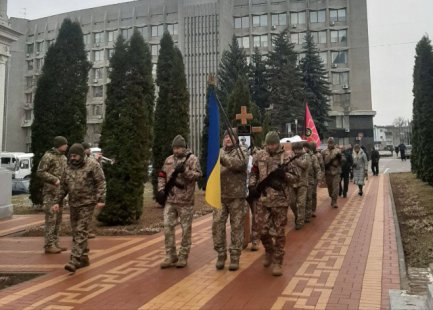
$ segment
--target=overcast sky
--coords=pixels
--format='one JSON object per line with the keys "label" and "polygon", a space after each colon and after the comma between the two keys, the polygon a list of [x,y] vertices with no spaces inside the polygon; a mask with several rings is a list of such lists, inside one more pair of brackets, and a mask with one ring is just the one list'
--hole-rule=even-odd
{"label": "overcast sky", "polygon": [[[373,109],[378,112],[373,122],[377,125],[384,125],[391,124],[396,117],[412,118],[412,74],[414,62],[415,45],[425,33],[433,37],[433,0],[367,0],[368,4],[371,80]],[[129,2],[120,0],[8,0],[8,16],[13,17],[25,17],[29,19],[33,19],[70,11],[123,2]]]}

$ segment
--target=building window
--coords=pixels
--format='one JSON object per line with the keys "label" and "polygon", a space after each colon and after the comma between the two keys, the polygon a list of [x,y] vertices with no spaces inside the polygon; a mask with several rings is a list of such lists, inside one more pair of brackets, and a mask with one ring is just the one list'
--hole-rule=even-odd
{"label": "building window", "polygon": [[236,29],[245,28],[249,28],[249,16],[246,16],[242,17],[235,17],[234,20],[234,25]]}
{"label": "building window", "polygon": [[125,40],[131,39],[130,38],[132,35],[133,29],[131,28],[127,28],[125,29],[121,29],[121,34]]}
{"label": "building window", "polygon": [[86,34],[84,34],[83,37],[84,43],[85,45],[90,44],[90,34],[88,33]]}
{"label": "building window", "polygon": [[325,31],[320,31],[318,32],[311,32],[313,39],[313,40],[315,44],[326,44],[327,42],[327,32]]}
{"label": "building window", "polygon": [[163,25],[153,25],[151,29],[151,33],[152,37],[156,37],[164,35],[163,34],[164,29]]}
{"label": "building window", "polygon": [[174,36],[172,35],[178,35],[178,24],[168,24],[167,26],[167,30],[170,34],[170,35]]}
{"label": "building window", "polygon": [[104,33],[102,32],[97,32],[99,33],[94,33],[94,43],[97,44],[102,43],[103,41],[103,37]]}
{"label": "building window", "polygon": [[103,112],[102,114],[102,105],[99,105],[95,104],[93,105],[92,106],[92,115],[95,116],[102,116]]}
{"label": "building window", "polygon": [[49,40],[47,40],[46,43],[46,49],[49,50],[47,49],[55,43],[55,40],[53,39]]}
{"label": "building window", "polygon": [[296,44],[303,44],[305,40],[306,33],[304,32],[300,33],[291,33],[291,43]]}
{"label": "building window", "polygon": [[27,54],[33,54],[34,49],[34,45],[32,42],[31,44],[27,44],[27,46],[26,50]]}
{"label": "building window", "polygon": [[27,93],[26,96],[26,103],[32,103],[33,95],[32,93]]}
{"label": "building window", "polygon": [[157,74],[157,64],[153,63],[155,64],[152,64],[152,74],[155,75]]}
{"label": "building window", "polygon": [[27,63],[27,69],[29,70],[33,70],[33,60],[28,60]]}
{"label": "building window", "polygon": [[285,13],[281,13],[279,14],[272,14],[272,26],[283,26],[287,24],[287,14]]}
{"label": "building window", "polygon": [[330,12],[330,21],[333,22],[345,22],[346,20],[346,8],[342,8],[344,9],[337,9],[339,10],[333,9],[331,9]]}
{"label": "building window", "polygon": [[29,88],[33,86],[33,77],[26,77],[26,86]]}
{"label": "building window", "polygon": [[263,14],[265,15],[255,15],[252,17],[253,21],[253,27],[266,27],[268,24],[268,18],[267,14]]}
{"label": "building window", "polygon": [[[333,95],[333,106],[334,108],[339,107],[344,107],[342,108],[349,107],[350,105],[350,94],[337,94]],[[341,128],[343,127],[339,127],[337,128]]]}
{"label": "building window", "polygon": [[143,38],[147,38],[148,36],[148,27],[144,26],[142,27],[138,27],[136,28],[138,32],[142,35]]}
{"label": "building window", "polygon": [[331,52],[332,63],[335,64],[347,64],[348,60],[348,55],[347,51],[335,51]]}
{"label": "building window", "polygon": [[268,47],[268,36],[266,35],[263,35],[259,36],[253,36],[253,47]]}
{"label": "building window", "polygon": [[239,37],[237,38],[238,44],[240,48],[244,48],[246,49],[250,47],[250,45],[249,36],[244,36],[246,37]]}
{"label": "building window", "polygon": [[104,60],[104,57],[103,50],[97,50],[93,52],[94,54],[94,61],[97,62],[95,61],[100,61]]}
{"label": "building window", "polygon": [[305,57],[305,53],[300,53],[297,55],[297,60],[299,65],[301,62]]}
{"label": "building window", "polygon": [[94,79],[102,79],[103,77],[103,68],[95,68],[94,67],[93,72]]}
{"label": "building window", "polygon": [[327,65],[328,61],[328,53],[326,52],[320,52],[319,55],[324,65]]}
{"label": "building window", "polygon": [[107,34],[107,41],[110,42],[114,42],[117,38],[117,31],[108,31]]}
{"label": "building window", "polygon": [[43,66],[44,62],[44,59],[42,58],[38,58],[40,59],[36,59],[36,70],[41,70]]}
{"label": "building window", "polygon": [[271,44],[273,48],[275,46],[275,42],[278,36],[277,34],[271,34]]}
{"label": "building window", "polygon": [[342,43],[347,42],[347,30],[335,30],[331,31],[331,43]]}
{"label": "building window", "polygon": [[304,12],[293,12],[290,14],[291,24],[292,25],[305,24],[306,22],[306,13]]}
{"label": "building window", "polygon": [[114,49],[107,49],[107,59],[110,60],[111,60],[112,57],[114,53]]}
{"label": "building window", "polygon": [[103,95],[103,87],[101,86],[94,86],[93,89],[93,97],[102,97]]}
{"label": "building window", "polygon": [[332,84],[335,85],[342,85],[340,86],[348,85],[349,83],[349,73],[347,72],[333,72],[332,75]]}
{"label": "building window", "polygon": [[158,56],[159,52],[159,45],[157,44],[153,44],[155,45],[151,45],[151,55],[154,56]]}
{"label": "building window", "polygon": [[43,48],[43,42],[37,42],[36,45],[36,52],[38,53],[42,52]]}
{"label": "building window", "polygon": [[324,23],[326,20],[326,12],[325,10],[322,10],[318,11],[310,11],[310,22],[313,23]]}

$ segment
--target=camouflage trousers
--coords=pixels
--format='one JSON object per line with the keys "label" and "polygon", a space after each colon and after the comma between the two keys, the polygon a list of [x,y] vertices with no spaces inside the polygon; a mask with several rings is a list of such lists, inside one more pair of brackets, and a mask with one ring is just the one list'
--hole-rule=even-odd
{"label": "camouflage trousers", "polygon": [[260,234],[260,238],[267,254],[271,254],[273,258],[273,263],[278,264],[282,264],[285,252],[284,248],[286,239],[285,231],[285,227],[287,223],[287,217],[288,207],[268,207],[259,202],[257,204],[257,220],[258,230]]}
{"label": "camouflage trousers", "polygon": [[96,229],[97,218],[101,212],[102,209],[96,208],[95,209],[93,213],[91,222],[89,226],[89,233],[95,233]]}
{"label": "camouflage trousers", "polygon": [[56,193],[50,194],[45,193],[43,199],[43,208],[45,215],[45,248],[54,247],[58,245],[61,226],[62,220],[63,207],[61,204],[58,212],[53,212],[51,208],[56,203],[55,200]]}
{"label": "camouflage trousers", "polygon": [[325,177],[328,190],[329,197],[331,198],[331,206],[333,207],[337,205],[337,199],[339,192],[340,175],[331,175],[327,174]]}
{"label": "camouflage trousers", "polygon": [[243,247],[244,231],[244,224],[247,206],[245,199],[222,199],[222,208],[216,209],[213,210],[213,214],[212,233],[215,251],[219,254],[224,254],[227,252],[226,229],[227,218],[230,216],[231,240],[229,251],[232,258],[239,258]]}
{"label": "camouflage trousers", "polygon": [[88,240],[89,226],[92,219],[93,213],[96,205],[85,205],[87,206],[70,207],[70,218],[71,226],[72,230],[73,242],[71,253],[71,260],[74,264],[79,263],[81,258],[87,256],[89,251],[88,246]]}
{"label": "camouflage trousers", "polygon": [[314,214],[316,212],[317,206],[317,190],[318,182],[316,179],[315,182],[312,188],[312,213]]}
{"label": "camouflage trousers", "polygon": [[295,224],[299,225],[303,225],[305,223],[306,213],[306,207],[308,187],[306,186],[302,186],[298,187],[290,187],[290,207],[295,217]]}
{"label": "camouflage trousers", "polygon": [[171,258],[177,257],[175,234],[175,227],[179,217],[182,231],[181,245],[179,251],[179,256],[187,258],[189,254],[191,246],[191,237],[193,214],[193,205],[186,205],[174,204],[166,203],[164,210],[164,227],[165,243],[166,257]]}
{"label": "camouflage trousers", "polygon": [[308,185],[306,197],[305,212],[305,218],[306,220],[310,220],[312,216],[313,210],[313,191],[316,186],[315,187],[315,183],[309,183]]}
{"label": "camouflage trousers", "polygon": [[251,243],[258,242],[260,238],[258,229],[257,228],[257,202],[256,200],[249,203],[247,204],[249,205],[251,212]]}

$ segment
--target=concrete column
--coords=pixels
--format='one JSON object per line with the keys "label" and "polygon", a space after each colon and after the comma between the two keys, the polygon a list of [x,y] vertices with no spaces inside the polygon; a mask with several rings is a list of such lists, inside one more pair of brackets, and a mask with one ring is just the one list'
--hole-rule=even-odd
{"label": "concrete column", "polygon": [[13,214],[13,207],[11,203],[12,185],[12,172],[4,168],[0,168],[0,185],[1,183],[0,190],[0,219],[9,218],[11,218]]}
{"label": "concrete column", "polygon": [[4,130],[5,108],[5,97],[6,75],[6,64],[8,57],[3,55],[0,55],[0,151],[4,151],[3,147],[4,145],[3,141],[4,135],[3,130]]}

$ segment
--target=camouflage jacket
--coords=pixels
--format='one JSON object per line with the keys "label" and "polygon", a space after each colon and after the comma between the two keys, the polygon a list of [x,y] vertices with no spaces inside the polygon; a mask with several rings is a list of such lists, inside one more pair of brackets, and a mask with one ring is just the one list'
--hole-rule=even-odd
{"label": "camouflage jacket", "polygon": [[59,187],[54,184],[61,179],[67,165],[67,159],[65,155],[57,150],[56,148],[53,148],[44,154],[39,163],[37,171],[37,176],[42,179],[44,183],[43,194],[57,193],[59,188]]}
{"label": "camouflage jacket", "polygon": [[304,153],[298,157],[293,160],[293,164],[297,166],[300,172],[300,177],[299,181],[294,183],[292,187],[300,187],[304,186],[307,187],[309,182],[309,171],[311,164],[310,165],[311,159],[311,157],[309,153]]}
{"label": "camouflage jacket", "polygon": [[332,149],[326,148],[322,153],[323,158],[325,167],[325,175],[330,175],[334,176],[336,175],[340,175],[341,173],[342,156],[341,151],[337,148]]}
{"label": "camouflage jacket", "polygon": [[[202,173],[198,159],[195,155],[191,155],[185,164],[185,171],[177,176],[176,181],[176,186],[173,187],[167,198],[167,203],[186,205],[194,205],[194,194],[197,180],[202,176]],[[158,176],[158,191],[164,190],[165,186],[170,179],[177,165],[181,164],[185,159],[185,157],[178,158],[172,155],[166,159],[162,169]]]}
{"label": "camouflage jacket", "polygon": [[220,151],[221,175],[221,197],[224,198],[234,199],[235,198],[246,198],[247,169],[248,161],[249,157],[245,148],[242,149],[244,155],[244,159],[240,158],[240,153],[239,149],[234,148],[226,149],[222,147]]}
{"label": "camouflage jacket", "polygon": [[291,155],[285,151],[282,146],[275,154],[271,154],[266,150],[259,150],[253,158],[253,164],[249,179],[249,186],[256,186],[268,176],[273,171],[278,168],[279,165],[289,163],[286,168],[286,174],[287,182],[283,186],[283,191],[278,191],[272,188],[268,187],[260,199],[268,207],[287,207],[289,203],[289,185],[297,181],[299,178],[300,173],[296,166],[291,161]]}
{"label": "camouflage jacket", "polygon": [[312,152],[310,152],[311,158],[311,163],[309,175],[309,184],[313,184],[312,185],[316,184],[318,180],[321,180],[322,176],[322,172],[317,155]]}
{"label": "camouflage jacket", "polygon": [[81,166],[77,167],[68,164],[63,175],[59,194],[57,197],[58,204],[67,195],[69,195],[68,201],[71,207],[77,207],[89,205],[94,205],[97,203],[105,203],[105,198],[106,190],[105,177],[102,169],[96,161],[85,158],[84,162]]}
{"label": "camouflage jacket", "polygon": [[314,151],[314,155],[317,157],[321,172],[322,175],[320,176],[322,177],[324,176],[325,168],[323,157],[321,152],[320,151],[316,151],[315,153]]}

